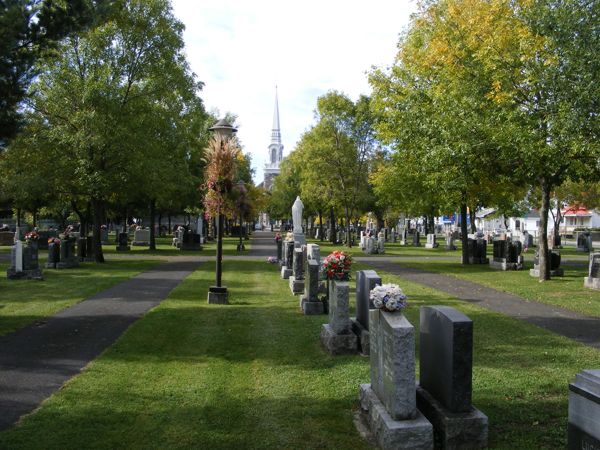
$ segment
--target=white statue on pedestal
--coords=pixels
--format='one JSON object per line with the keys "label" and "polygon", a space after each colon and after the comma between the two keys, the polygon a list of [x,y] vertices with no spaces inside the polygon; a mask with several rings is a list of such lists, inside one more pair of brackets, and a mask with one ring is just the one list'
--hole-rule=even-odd
{"label": "white statue on pedestal", "polygon": [[294,241],[302,245],[306,243],[302,227],[302,221],[303,203],[298,195],[292,207],[293,230],[294,234]]}

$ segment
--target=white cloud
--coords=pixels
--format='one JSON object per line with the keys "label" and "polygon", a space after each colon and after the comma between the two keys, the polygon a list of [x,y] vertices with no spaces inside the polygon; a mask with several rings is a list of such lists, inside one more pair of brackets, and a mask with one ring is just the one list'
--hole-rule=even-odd
{"label": "white cloud", "polygon": [[286,156],[293,149],[300,136],[312,123],[317,97],[333,89],[344,92],[355,99],[362,93],[368,94],[370,90],[365,73],[373,66],[386,66],[393,62],[399,35],[408,24],[409,15],[417,9],[413,1],[373,0],[369,1],[307,0],[303,2],[221,0],[217,3],[198,0],[172,0],[175,16],[187,26],[184,36],[188,58],[192,69],[206,85],[201,95],[208,109],[217,108],[223,113],[230,111],[238,116],[239,136],[245,151],[251,153],[256,173],[255,182],[262,181],[262,170],[270,141],[275,91],[275,85],[279,86],[279,102],[282,138]]}

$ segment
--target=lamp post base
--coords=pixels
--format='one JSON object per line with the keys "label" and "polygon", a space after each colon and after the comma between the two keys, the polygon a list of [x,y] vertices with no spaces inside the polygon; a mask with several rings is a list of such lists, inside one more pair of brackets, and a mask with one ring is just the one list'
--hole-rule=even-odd
{"label": "lamp post base", "polygon": [[226,286],[210,286],[208,294],[208,304],[228,304],[228,292]]}

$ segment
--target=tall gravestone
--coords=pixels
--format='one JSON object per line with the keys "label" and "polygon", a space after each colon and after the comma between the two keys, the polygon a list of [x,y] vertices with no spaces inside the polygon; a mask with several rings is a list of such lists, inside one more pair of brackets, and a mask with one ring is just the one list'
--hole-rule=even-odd
{"label": "tall gravestone", "polygon": [[414,230],[412,237],[412,246],[418,247],[421,246],[420,239],[420,235],[418,231],[416,230]]}
{"label": "tall gravestone", "polygon": [[357,337],[352,331],[349,313],[349,283],[345,281],[330,280],[329,285],[329,323],[323,324],[321,331],[321,341],[326,350],[332,355],[356,353],[357,349]]}
{"label": "tall gravestone", "polygon": [[134,231],[134,237],[132,243],[133,246],[148,246],[150,243],[150,230],[148,229],[138,229]]}
{"label": "tall gravestone", "polygon": [[356,272],[356,318],[351,319],[353,332],[358,336],[359,351],[364,355],[369,355],[370,350],[369,315],[369,311],[374,308],[370,299],[370,291],[377,285],[382,285],[382,280],[374,270],[362,270]]}
{"label": "tall gravestone", "polygon": [[58,269],[65,269],[77,267],[79,266],[79,261],[76,252],[75,246],[76,238],[64,238],[61,240],[60,251],[60,260],[55,267]]}
{"label": "tall gravestone", "polygon": [[290,240],[285,240],[283,246],[284,244],[284,263],[281,269],[281,277],[284,279],[288,279],[292,275],[293,267],[294,242]]}
{"label": "tall gravestone", "polygon": [[46,268],[51,268],[56,269],[57,265],[60,261],[60,244],[56,241],[54,241],[48,244],[48,257],[47,261],[45,265]]}
{"label": "tall gravestone", "polygon": [[304,290],[304,269],[303,267],[304,253],[302,248],[293,248],[293,265],[292,274],[289,278],[289,286],[292,294],[297,295],[301,294]]}
{"label": "tall gravestone", "polygon": [[305,315],[312,315],[323,314],[324,310],[323,302],[318,299],[318,294],[320,278],[320,264],[316,259],[307,258],[306,266],[304,293],[300,300],[300,307]]}
{"label": "tall gravestone", "polygon": [[447,232],[445,238],[445,250],[456,250],[457,248],[454,243],[454,238],[453,233],[449,232]]}
{"label": "tall gravestone", "polygon": [[120,232],[122,233],[118,233],[116,250],[119,251],[130,251],[131,249],[128,242],[129,238],[127,232]]}
{"label": "tall gravestone", "polygon": [[591,234],[588,232],[582,232],[578,234],[577,239],[577,244],[576,251],[583,252],[589,252],[593,251],[592,241]]}
{"label": "tall gravestone", "polygon": [[467,252],[468,256],[469,264],[489,264],[489,258],[487,258],[487,244],[484,239],[476,238],[468,238],[467,243]]}
{"label": "tall gravestone", "polygon": [[283,243],[282,239],[278,239],[276,240],[277,254],[277,261],[280,263],[282,261],[283,255]]}
{"label": "tall gravestone", "polygon": [[369,314],[370,340],[370,374],[371,384],[360,384],[359,395],[361,411],[377,441],[378,445],[384,449],[433,449],[433,429],[431,424],[417,408],[416,401],[415,370],[415,343],[414,328],[403,314],[385,312],[374,308]]}
{"label": "tall gravestone", "polygon": [[592,253],[589,257],[588,276],[584,278],[584,287],[592,289],[596,289],[600,290],[600,253]]}
{"label": "tall gravestone", "polygon": [[597,369],[593,370],[585,370],[577,374],[573,383],[569,384],[568,425],[568,443],[567,448],[570,450],[595,450],[600,448],[600,370]]}
{"label": "tall gravestone", "polygon": [[488,418],[481,412],[471,405],[472,389],[473,323],[468,317],[453,308],[442,306],[423,306],[420,311],[420,386],[417,392],[417,403],[420,410],[434,426],[436,448],[453,449],[478,449],[487,447],[488,425]]}

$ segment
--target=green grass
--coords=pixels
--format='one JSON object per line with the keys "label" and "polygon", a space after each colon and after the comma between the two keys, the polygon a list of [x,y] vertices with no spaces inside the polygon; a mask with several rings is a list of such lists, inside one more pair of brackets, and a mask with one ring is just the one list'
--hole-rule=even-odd
{"label": "green grass", "polygon": [[[45,318],[115,284],[130,278],[135,275],[156,266],[158,262],[137,260],[132,262],[112,261],[103,264],[87,263],[82,263],[79,268],[57,270],[49,269],[43,269],[44,281],[29,280],[10,280],[5,277],[0,280],[0,336]],[[0,273],[5,274],[8,264],[0,264]]]}
{"label": "green grass", "polygon": [[486,265],[472,265],[464,266],[459,263],[450,261],[419,261],[401,262],[402,265],[418,268],[424,270],[448,275],[467,280],[519,296],[528,300],[536,301],[550,305],[557,306],[591,316],[600,317],[600,291],[584,288],[583,279],[587,274],[587,267],[582,265],[563,265],[564,277],[555,277],[548,281],[540,283],[538,279],[529,275],[529,269],[533,267],[532,262],[526,261],[524,270],[516,271],[501,271],[492,269]]}
{"label": "green grass", "polygon": [[[357,408],[358,385],[369,381],[369,360],[359,356],[329,357],[319,346],[319,331],[327,316],[302,316],[298,310],[298,298],[290,295],[287,283],[279,278],[276,266],[243,261],[227,261],[224,266],[224,283],[230,287],[230,306],[206,305],[206,292],[213,279],[212,265],[206,264],[185,280],[166,300],[131,327],[119,341],[18,426],[0,434],[0,448],[25,449],[134,448],[188,448],[343,449],[370,448],[353,428],[353,413]],[[473,403],[490,417],[490,449],[564,448],[566,443],[567,387],[578,371],[598,365],[599,352],[537,328],[457,300],[436,291],[380,272],[385,282],[398,282],[410,297],[409,320],[418,328],[418,306],[426,304],[442,304],[456,307],[473,319],[475,331]]]}

